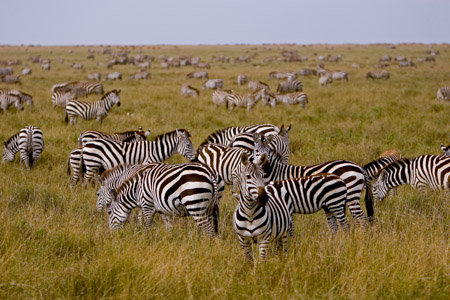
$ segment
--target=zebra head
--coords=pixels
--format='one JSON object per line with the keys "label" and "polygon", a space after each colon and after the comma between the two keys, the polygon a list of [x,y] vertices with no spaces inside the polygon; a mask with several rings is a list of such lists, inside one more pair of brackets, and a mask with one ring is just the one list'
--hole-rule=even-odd
{"label": "zebra head", "polygon": [[176,151],[182,155],[190,161],[194,160],[196,155],[195,150],[192,143],[190,139],[190,134],[187,130],[183,129],[178,130],[177,128],[176,133],[176,143],[177,147]]}
{"label": "zebra head", "polygon": [[126,198],[126,193],[125,189],[121,189],[118,193],[116,189],[112,189],[111,192],[113,199],[108,207],[109,221],[109,225],[110,229],[116,229],[120,227],[127,221],[130,214],[131,210],[120,203]]}
{"label": "zebra head", "polygon": [[254,142],[254,149],[253,156],[255,160],[260,159],[264,153],[265,154],[267,155],[269,154],[271,150],[269,146],[269,145],[272,141],[273,137],[273,135],[266,136],[262,135],[259,133],[255,132],[253,136]]}
{"label": "zebra head", "polygon": [[98,212],[99,212],[103,211],[107,206],[109,208],[116,196],[116,194],[115,190],[108,186],[108,182],[100,182],[101,184],[99,189],[97,192],[97,200],[96,207]]}
{"label": "zebra head", "polygon": [[385,171],[381,171],[380,175],[379,175],[377,180],[373,186],[372,191],[373,195],[380,201],[384,200],[388,194],[389,188],[388,190],[387,181],[387,172]]}
{"label": "zebra head", "polygon": [[441,144],[441,149],[443,152],[443,154],[441,155],[446,156],[450,156],[450,145],[446,147],[445,148],[444,144]]}
{"label": "zebra head", "polygon": [[251,200],[255,201],[259,203],[262,197],[262,190],[264,190],[264,174],[262,166],[267,162],[267,155],[263,154],[260,159],[254,159],[253,163],[249,159],[248,155],[244,152],[241,156],[241,161],[244,166],[239,175],[238,182],[238,186],[240,190],[240,199],[247,201]]}
{"label": "zebra head", "polygon": [[102,98],[103,99],[109,98],[110,103],[115,104],[117,104],[117,106],[120,106],[120,97],[119,95],[121,91],[120,89],[118,90],[113,90],[105,94]]}
{"label": "zebra head", "polygon": [[4,149],[2,157],[2,162],[10,162],[14,160],[14,158],[15,152],[11,148],[8,142],[9,141],[4,141]]}

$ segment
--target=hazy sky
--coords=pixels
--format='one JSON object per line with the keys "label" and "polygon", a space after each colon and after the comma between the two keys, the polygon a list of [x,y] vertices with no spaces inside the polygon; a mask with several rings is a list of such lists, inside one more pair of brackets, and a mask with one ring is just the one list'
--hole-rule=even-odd
{"label": "hazy sky", "polygon": [[161,44],[280,43],[288,42],[301,44],[316,43],[339,43],[412,42],[437,43],[450,42],[450,0],[358,0],[322,1],[308,0],[304,1],[278,0],[274,1],[234,0],[225,1],[187,0],[139,1],[135,0],[120,1],[90,0],[0,0],[2,14],[0,30],[0,44],[31,44],[54,45],[95,44]]}

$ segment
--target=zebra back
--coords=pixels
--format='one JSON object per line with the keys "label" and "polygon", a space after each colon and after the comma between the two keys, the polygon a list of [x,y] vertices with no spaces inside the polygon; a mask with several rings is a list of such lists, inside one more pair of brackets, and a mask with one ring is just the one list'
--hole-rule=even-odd
{"label": "zebra back", "polygon": [[99,138],[108,139],[115,141],[122,142],[130,142],[141,141],[146,140],[148,135],[150,134],[150,130],[144,132],[140,126],[138,131],[129,131],[114,133],[108,133],[96,130],[89,130],[82,132],[78,138],[78,142],[81,147],[91,140]]}
{"label": "zebra back", "polygon": [[34,166],[37,160],[44,149],[45,145],[44,144],[44,140],[42,130],[35,126],[27,126],[19,131],[19,149],[21,157],[21,161],[25,163],[26,168],[29,169]]}

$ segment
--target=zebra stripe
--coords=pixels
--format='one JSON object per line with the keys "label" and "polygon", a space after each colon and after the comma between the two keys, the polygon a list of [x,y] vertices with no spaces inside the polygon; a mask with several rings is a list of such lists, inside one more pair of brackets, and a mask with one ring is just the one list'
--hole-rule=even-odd
{"label": "zebra stripe", "polygon": [[409,184],[414,188],[424,191],[428,187],[434,190],[450,189],[450,157],[445,156],[423,155],[412,159],[404,158],[396,161],[383,168],[376,182],[373,186],[373,195],[381,201],[387,196],[389,189],[405,184]]}
{"label": "zebra stripe", "polygon": [[21,100],[19,96],[15,95],[7,94],[0,94],[0,108],[3,109],[4,113],[6,113],[8,108],[12,105],[14,104],[14,105],[17,109],[18,110],[23,110],[24,108]]}
{"label": "zebra stripe", "polygon": [[65,108],[69,102],[77,98],[70,92],[66,92],[58,91],[52,94],[51,102],[53,107],[63,107]]}
{"label": "zebra stripe", "polygon": [[437,94],[437,100],[443,101],[446,100],[450,100],[450,86],[446,86],[438,89]]}
{"label": "zebra stripe", "polygon": [[164,215],[182,217],[191,216],[208,236],[212,237],[218,230],[218,206],[223,190],[223,181],[208,167],[199,163],[191,163],[172,165],[161,163],[152,163],[125,182],[118,188],[116,200],[112,202],[109,212],[109,227],[114,229],[122,225],[128,217],[132,209],[138,206],[142,208],[146,228],[150,227],[156,212]]}
{"label": "zebra stripe", "polygon": [[42,130],[35,126],[27,126],[22,129],[16,134],[12,136],[9,140],[4,142],[4,146],[3,161],[12,161],[16,153],[20,151],[20,161],[24,163],[27,170],[30,170],[31,167],[35,165],[40,155],[44,149],[44,142]]}
{"label": "zebra stripe", "polygon": [[279,94],[275,95],[276,101],[276,102],[280,102],[285,104],[288,105],[295,105],[300,104],[305,109],[308,102],[308,98],[307,95],[303,92],[294,92],[296,93],[283,94]]}
{"label": "zebra stripe", "polygon": [[52,86],[52,94],[58,91],[63,92],[70,92],[76,96],[74,97],[83,97],[95,93],[101,96],[104,92],[102,83],[95,81],[82,81],[78,82],[77,81],[73,82],[56,84]]}
{"label": "zebra stripe", "polygon": [[383,168],[397,160],[396,158],[389,156],[385,157],[382,157],[369,163],[362,167],[366,172],[368,179],[371,181],[377,178],[379,174],[379,173]]}
{"label": "zebra stripe", "polygon": [[226,101],[226,105],[230,112],[232,112],[233,111],[235,107],[246,107],[249,112],[258,102],[261,98],[267,99],[268,97],[267,91],[266,88],[264,88],[254,92],[251,94],[244,94],[246,95],[239,94],[232,92],[227,96]]}
{"label": "zebra stripe", "polygon": [[82,147],[92,140],[100,138],[107,139],[119,142],[132,142],[143,141],[147,139],[147,137],[150,133],[150,128],[148,131],[144,132],[140,126],[138,131],[129,131],[114,133],[107,133],[96,130],[89,130],[82,132],[78,138],[78,143],[80,147]]}
{"label": "zebra stripe", "polygon": [[348,82],[348,73],[344,71],[335,71],[337,72],[332,72],[332,74],[331,75],[333,80],[346,80],[344,81]]}
{"label": "zebra stripe", "polygon": [[286,250],[287,235],[290,231],[293,225],[290,210],[287,201],[278,201],[279,198],[285,199],[287,193],[273,197],[268,197],[266,189],[264,187],[264,173],[262,167],[266,162],[267,156],[263,155],[260,160],[254,163],[250,162],[247,155],[243,153],[241,160],[244,167],[238,175],[239,197],[239,201],[233,217],[235,231],[238,237],[246,258],[251,261],[253,260],[252,249],[252,243],[257,241],[259,248],[259,255],[261,260],[265,260],[268,248],[271,242],[276,242],[278,250],[282,249]]}
{"label": "zebra stripe", "polygon": [[28,105],[33,105],[34,103],[31,95],[21,91],[17,90],[12,90],[0,89],[0,94],[7,94],[19,96],[21,103],[25,103]]}
{"label": "zebra stripe", "polygon": [[70,176],[72,172],[72,176],[70,180],[71,185],[76,185],[79,181],[83,179],[83,176],[86,171],[81,164],[82,152],[82,147],[78,147],[70,152],[69,156],[67,160],[67,171],[69,176]]}
{"label": "zebra stripe", "polygon": [[215,90],[212,95],[212,102],[214,103],[215,107],[223,105],[227,106],[227,97],[234,91],[226,90]]}
{"label": "zebra stripe", "polygon": [[382,71],[374,71],[366,73],[366,79],[370,79],[368,78],[375,79],[382,79],[382,78],[386,79],[386,80],[390,78],[390,76],[389,72],[385,70],[380,70]]}
{"label": "zebra stripe", "polygon": [[143,141],[131,143],[120,142],[104,139],[96,139],[89,142],[82,148],[82,165],[84,164],[86,168],[86,175],[84,179],[84,184],[88,183],[96,173],[101,173],[101,171],[110,169],[119,164],[135,164],[157,162],[163,161],[176,153],[179,153],[191,161],[195,158],[195,152],[191,141],[189,132],[183,128],[157,136],[153,141]]}
{"label": "zebra stripe", "polygon": [[290,80],[292,81],[287,80],[289,81],[280,82],[278,85],[277,89],[277,93],[285,93],[302,92],[303,90],[303,84],[301,81],[297,80]]}
{"label": "zebra stripe", "polygon": [[104,118],[106,118],[109,111],[114,104],[120,105],[120,95],[119,97],[120,90],[112,90],[104,95],[101,100],[90,103],[85,102],[77,100],[73,100],[68,103],[66,107],[66,115],[65,119],[66,123],[70,120],[71,125],[76,123],[76,118],[78,116],[86,120],[91,120],[95,118],[102,123]]}

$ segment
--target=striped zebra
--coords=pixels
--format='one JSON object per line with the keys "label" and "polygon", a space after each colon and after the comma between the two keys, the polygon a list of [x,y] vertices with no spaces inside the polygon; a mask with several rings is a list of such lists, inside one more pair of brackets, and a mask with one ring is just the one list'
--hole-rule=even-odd
{"label": "striped zebra", "polygon": [[337,72],[332,72],[331,76],[333,80],[346,80],[344,81],[348,82],[348,73],[344,71],[335,71]]}
{"label": "striped zebra", "polygon": [[150,129],[144,133],[141,126],[137,131],[133,130],[122,132],[112,133],[108,133],[96,130],[88,130],[81,133],[78,138],[78,143],[80,147],[85,146],[91,140],[100,138],[105,139],[109,139],[114,141],[123,142],[131,142],[142,141],[146,140],[150,133]]}
{"label": "striped zebra", "polygon": [[61,107],[65,108],[69,102],[77,98],[71,92],[67,92],[57,91],[52,94],[51,102],[53,107]]}
{"label": "striped zebra", "polygon": [[135,164],[157,162],[163,161],[176,153],[179,153],[191,161],[195,159],[195,152],[191,141],[189,132],[184,129],[178,129],[158,136],[152,141],[143,141],[131,143],[120,142],[104,139],[96,139],[89,142],[82,148],[82,158],[81,165],[86,167],[86,174],[84,178],[84,184],[88,183],[96,173],[102,173],[102,171],[110,169],[119,164]]}
{"label": "striped zebra", "polygon": [[70,92],[76,96],[74,97],[83,97],[92,94],[102,95],[104,91],[103,84],[97,81],[77,81],[73,82],[56,84],[52,86],[52,93],[59,91],[64,92]]}
{"label": "striped zebra", "polygon": [[70,177],[71,175],[70,183],[73,187],[75,185],[79,182],[77,181],[82,181],[85,173],[86,171],[85,166],[81,164],[82,152],[82,147],[78,147],[71,151],[67,160],[67,172]]}
{"label": "striped zebra", "polygon": [[33,105],[34,103],[31,95],[21,91],[17,90],[13,90],[1,89],[0,92],[0,94],[6,94],[15,95],[19,97],[21,102],[26,104],[29,105]]}
{"label": "striped zebra", "polygon": [[252,92],[265,88],[268,90],[270,89],[269,85],[261,81],[250,80],[248,83],[248,89]]}
{"label": "striped zebra", "polygon": [[2,112],[6,113],[8,109],[11,105],[14,105],[17,109],[18,110],[22,110],[24,109],[23,104],[19,96],[10,94],[0,94],[0,108],[4,111]]}
{"label": "striped zebra", "polygon": [[277,197],[269,197],[266,195],[271,193],[270,187],[268,194],[264,182],[264,173],[262,167],[266,162],[267,157],[264,155],[259,160],[254,163],[250,161],[247,155],[243,154],[241,158],[241,163],[245,166],[238,175],[239,197],[239,201],[233,216],[234,229],[238,237],[246,259],[253,262],[252,243],[257,242],[259,249],[259,255],[261,260],[265,260],[270,242],[276,242],[276,250],[283,250],[287,251],[286,245],[288,233],[292,230],[293,225],[292,218],[289,207],[286,201],[279,201],[279,197],[283,199],[288,195],[285,192]]}
{"label": "striped zebra", "polygon": [[213,237],[218,231],[218,207],[224,182],[212,170],[203,164],[197,163],[189,163],[173,165],[162,163],[152,163],[138,172],[120,186],[117,190],[113,191],[113,195],[116,195],[116,200],[112,202],[109,211],[109,227],[115,229],[122,225],[127,219],[132,209],[139,206],[142,210],[144,218],[145,227],[150,228],[155,212],[167,216],[185,217],[191,216],[197,224],[209,237]]}
{"label": "striped zebra", "polygon": [[226,99],[227,100],[226,107],[230,109],[229,110],[231,113],[233,111],[235,107],[245,107],[247,108],[247,112],[251,110],[258,102],[261,98],[266,99],[268,98],[268,94],[266,88],[264,88],[254,92],[251,94],[246,94],[244,95],[233,92],[228,95]]}
{"label": "striped zebra", "polygon": [[207,71],[199,71],[197,72],[192,72],[187,74],[186,77],[187,79],[192,78],[198,78],[202,79],[200,78],[208,79],[209,77],[209,76]]}
{"label": "striped zebra", "polygon": [[437,94],[437,100],[443,101],[446,100],[450,100],[450,86],[446,86],[438,89]]}
{"label": "striped zebra", "polygon": [[237,127],[229,127],[217,130],[208,136],[200,145],[200,147],[206,144],[214,143],[224,145],[228,145],[231,141],[234,136],[238,134],[246,132],[247,133],[252,133],[257,132],[263,135],[269,135],[276,134],[280,132],[280,128],[274,125],[270,124],[258,124],[254,125],[245,126]]}
{"label": "striped zebra", "polygon": [[284,79],[295,80],[297,77],[297,73],[294,71],[288,71],[284,72],[270,72],[269,74],[269,78],[272,79]]}
{"label": "striped zebra", "polygon": [[237,78],[237,82],[239,86],[240,84],[240,86],[246,84],[248,81],[248,77],[244,74],[239,74]]}
{"label": "striped zebra", "polygon": [[405,184],[409,184],[414,188],[423,191],[428,187],[434,190],[442,190],[450,188],[450,157],[446,156],[423,155],[412,159],[403,158],[392,163],[382,169],[375,184],[373,186],[373,195],[381,201],[386,198],[389,190],[398,186]]}
{"label": "striped zebra", "polygon": [[24,163],[27,170],[30,170],[31,167],[35,165],[40,155],[44,149],[44,140],[42,130],[35,126],[27,126],[22,129],[16,134],[11,137],[8,141],[4,141],[4,150],[2,158],[3,162],[9,161],[13,161],[16,153],[20,151],[20,161]]}
{"label": "striped zebra", "polygon": [[187,83],[186,83],[182,85],[181,90],[181,95],[184,97],[188,97],[192,96],[196,98],[199,96],[199,90],[193,87]]}
{"label": "striped zebra", "polygon": [[250,152],[253,152],[255,147],[255,143],[261,139],[267,139],[267,143],[270,149],[280,154],[283,163],[288,163],[290,153],[289,142],[289,135],[288,133],[291,129],[291,125],[284,129],[284,125],[282,125],[279,133],[271,135],[266,136],[262,136],[258,133],[243,133],[235,135],[227,146],[230,147],[237,147],[242,148]]}
{"label": "striped zebra", "polygon": [[212,102],[214,103],[215,107],[222,106],[226,106],[228,102],[227,99],[228,96],[232,93],[233,93],[233,90],[215,90],[212,95]]}
{"label": "striped zebra", "polygon": [[381,71],[374,71],[366,73],[366,79],[370,79],[368,78],[375,79],[383,79],[383,78],[387,80],[390,78],[390,75],[388,71],[384,70],[379,70]]}
{"label": "striped zebra", "polygon": [[332,77],[327,73],[324,75],[319,77],[318,84],[319,82],[319,86],[325,86],[325,85],[327,86],[331,84],[333,80],[332,81]]}
{"label": "striped zebra", "polygon": [[279,83],[277,89],[277,93],[283,94],[285,93],[302,92],[303,90],[303,84],[301,81],[297,80],[287,80],[289,81],[284,81]]}
{"label": "striped zebra", "polygon": [[292,93],[284,94],[279,94],[275,95],[276,101],[276,103],[283,103],[287,105],[296,105],[301,104],[302,108],[306,108],[308,102],[308,98],[306,94],[303,92],[296,92]]}
{"label": "striped zebra", "polygon": [[442,156],[450,156],[450,145],[446,146],[443,145],[445,144],[441,144],[441,149],[443,152]]}
{"label": "striped zebra", "polygon": [[347,204],[352,215],[358,225],[365,226],[367,218],[360,206],[360,200],[363,189],[366,188],[365,201],[367,213],[370,221],[373,215],[373,204],[370,186],[370,182],[364,169],[356,163],[346,160],[336,160],[309,166],[298,166],[282,163],[280,155],[269,148],[266,141],[260,139],[255,145],[254,154],[255,160],[264,154],[268,154],[268,161],[264,169],[266,182],[296,178],[324,173],[330,173],[338,176],[346,183],[347,189]]}
{"label": "striped zebra", "polygon": [[120,95],[119,97],[120,90],[113,90],[108,92],[103,96],[101,100],[90,103],[78,100],[73,100],[69,102],[66,106],[66,115],[65,119],[66,123],[70,120],[71,125],[76,123],[76,118],[78,116],[86,120],[91,120],[95,118],[102,123],[104,118],[106,118],[107,114],[114,104],[120,105]]}

